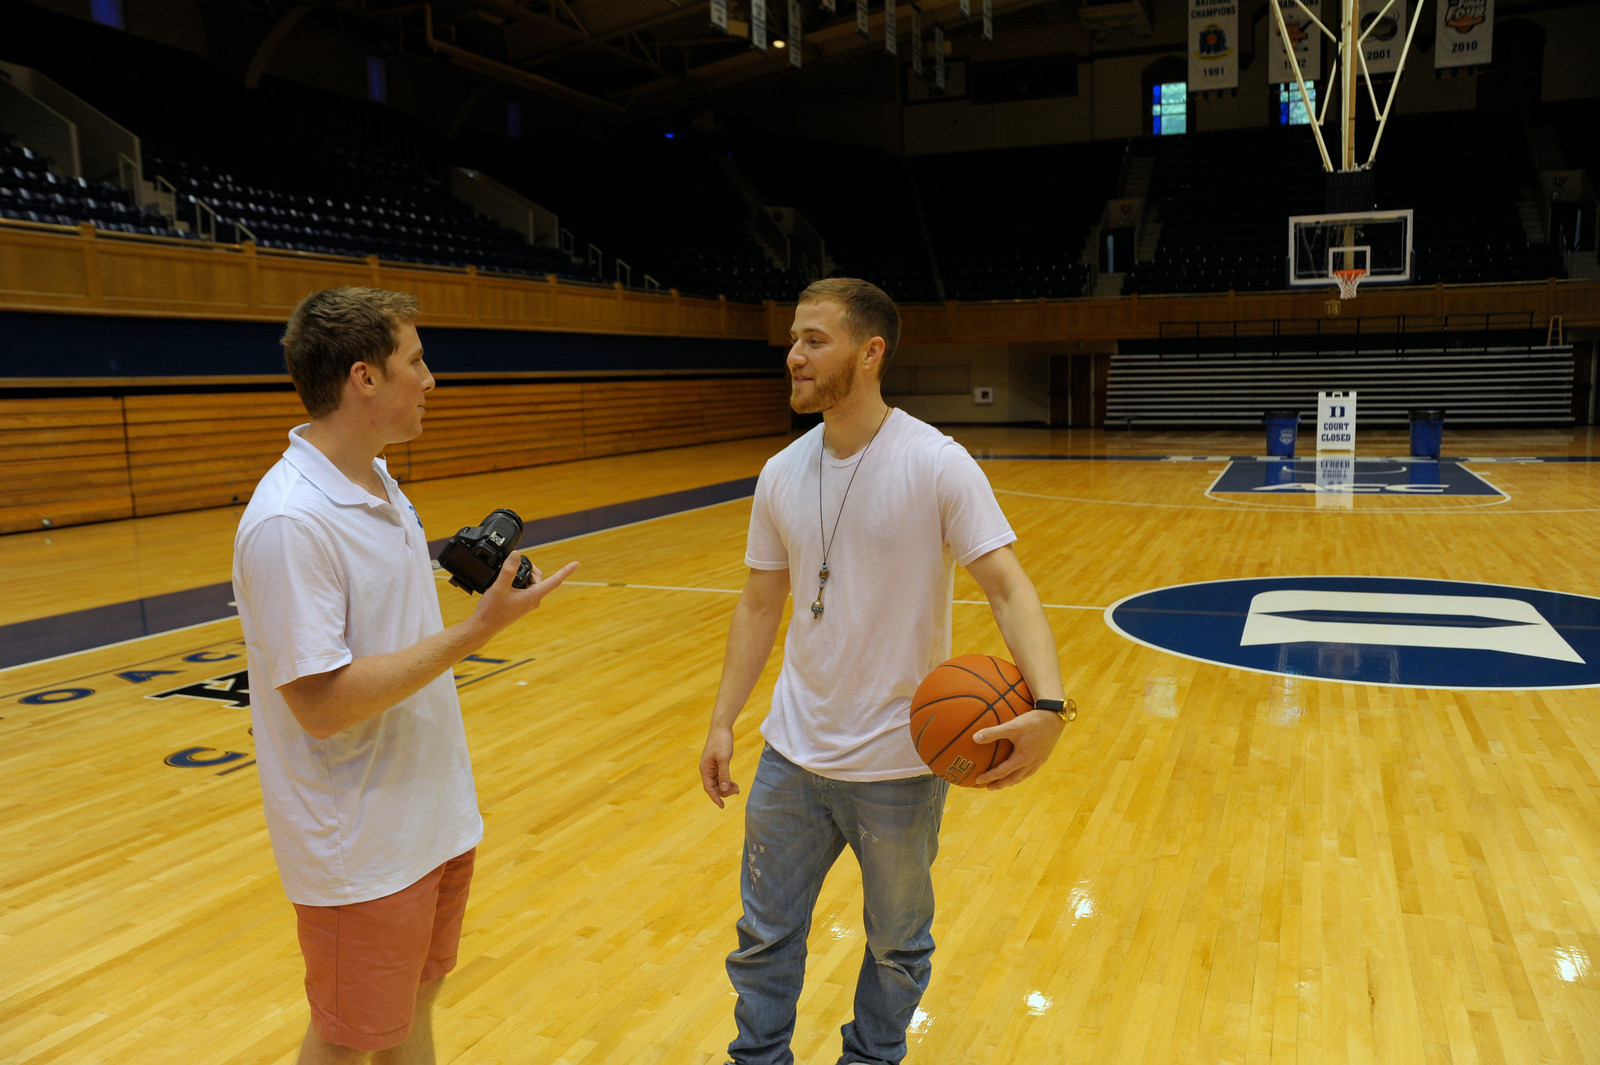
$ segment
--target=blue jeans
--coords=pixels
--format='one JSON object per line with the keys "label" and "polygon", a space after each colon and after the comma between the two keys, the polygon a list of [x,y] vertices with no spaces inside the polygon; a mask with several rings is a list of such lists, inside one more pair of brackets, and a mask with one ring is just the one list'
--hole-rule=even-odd
{"label": "blue jeans", "polygon": [[933,896],[930,868],[935,857],[948,782],[930,775],[873,782],[839,781],[818,776],[794,764],[769,747],[763,753],[746,805],[745,852],[741,875],[742,916],[737,925],[739,948],[727,957],[727,970],[739,998],[734,1011],[739,1034],[728,1050],[737,1065],[792,1065],[790,1045],[802,986],[811,918],[825,876],[848,843],[859,861],[864,889],[866,945],[855,994],[854,1019],[843,1027],[843,1062],[895,1065],[906,1053],[905,1034],[931,976]]}

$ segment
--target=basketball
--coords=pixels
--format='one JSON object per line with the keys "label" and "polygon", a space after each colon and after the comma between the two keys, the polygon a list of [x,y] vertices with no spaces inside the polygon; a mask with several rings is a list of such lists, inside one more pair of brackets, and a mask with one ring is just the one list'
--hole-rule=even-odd
{"label": "basketball", "polygon": [[1011,742],[977,743],[972,738],[973,733],[1010,720],[1033,707],[1033,699],[1018,668],[1009,661],[987,655],[973,654],[955,657],[934,668],[917,687],[912,700],[909,726],[916,751],[932,772],[958,786],[974,786],[975,779],[1011,756]]}

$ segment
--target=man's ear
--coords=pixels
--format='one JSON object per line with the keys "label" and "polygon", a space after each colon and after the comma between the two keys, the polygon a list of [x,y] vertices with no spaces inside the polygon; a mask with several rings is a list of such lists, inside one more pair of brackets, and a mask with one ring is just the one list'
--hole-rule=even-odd
{"label": "man's ear", "polygon": [[351,365],[347,379],[349,384],[354,387],[358,394],[371,395],[375,392],[378,373],[370,362],[363,360],[358,360]]}
{"label": "man's ear", "polygon": [[867,342],[864,358],[864,364],[867,369],[875,371],[880,363],[886,349],[886,343],[882,337],[874,336]]}

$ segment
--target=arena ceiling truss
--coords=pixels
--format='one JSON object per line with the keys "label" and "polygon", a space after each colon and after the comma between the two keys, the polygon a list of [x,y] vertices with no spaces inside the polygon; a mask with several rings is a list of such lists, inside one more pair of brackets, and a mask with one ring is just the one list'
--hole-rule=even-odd
{"label": "arena ceiling truss", "polygon": [[[749,44],[750,0],[728,0],[728,34],[711,25],[709,0],[430,0],[424,3],[360,4],[355,10],[394,46],[567,105],[596,113],[641,113],[668,109],[731,90],[783,94],[832,94],[838,88],[859,96],[864,88],[892,97],[896,86],[882,69],[884,6],[881,0],[871,6],[869,38],[858,34],[854,0],[837,0],[837,13],[824,12],[817,0],[803,2],[802,70],[789,65],[788,14],[785,0],[767,0],[768,36],[786,45],[762,54]],[[1075,14],[1075,0],[993,0],[995,30],[1067,20]],[[938,22],[949,41],[981,34],[980,0],[972,0],[973,21],[962,18],[958,0],[923,0],[917,4],[926,28]],[[911,4],[902,2],[897,9],[902,56],[906,50]]]}

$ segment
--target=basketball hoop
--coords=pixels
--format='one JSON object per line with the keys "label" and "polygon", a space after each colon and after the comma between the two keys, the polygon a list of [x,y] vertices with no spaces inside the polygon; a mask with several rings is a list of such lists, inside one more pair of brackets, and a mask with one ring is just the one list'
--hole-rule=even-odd
{"label": "basketball hoop", "polygon": [[1358,286],[1368,273],[1367,268],[1346,268],[1333,270],[1332,274],[1338,285],[1341,300],[1348,300],[1356,298]]}

